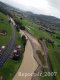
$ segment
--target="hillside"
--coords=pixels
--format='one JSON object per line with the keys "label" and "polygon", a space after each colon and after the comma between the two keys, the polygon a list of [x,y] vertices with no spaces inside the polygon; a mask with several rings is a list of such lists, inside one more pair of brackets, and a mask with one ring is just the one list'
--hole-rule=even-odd
{"label": "hillside", "polygon": [[43,26],[47,28],[56,29],[56,28],[60,29],[60,19],[56,18],[56,17],[44,15],[40,15],[34,14],[30,12],[25,12],[25,16],[29,19],[37,23],[38,24]]}
{"label": "hillside", "polygon": [[[1,2],[0,3],[0,11],[2,9],[3,11],[3,9],[10,13],[11,14],[15,13],[17,15],[22,16],[31,20],[40,25],[44,26],[45,28],[56,29],[60,29],[60,19],[57,18],[52,16],[43,15],[39,14],[41,15],[33,14],[32,12],[24,11],[18,9],[10,6]],[[3,6],[2,7],[2,5],[3,5]]]}

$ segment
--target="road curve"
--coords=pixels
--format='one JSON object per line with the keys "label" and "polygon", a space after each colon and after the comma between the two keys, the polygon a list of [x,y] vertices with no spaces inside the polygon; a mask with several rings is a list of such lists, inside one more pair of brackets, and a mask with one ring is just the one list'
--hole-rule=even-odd
{"label": "road curve", "polygon": [[13,48],[14,50],[15,38],[15,26],[14,28],[15,24],[12,18],[10,18],[12,23],[11,25],[12,29],[12,35],[8,44],[7,47],[4,52],[0,57],[0,67],[2,67],[5,62],[10,56],[12,52]]}
{"label": "road curve", "polygon": [[[21,76],[22,73],[28,73],[26,74],[31,73],[29,74],[33,73],[34,73],[34,72],[38,66],[38,65],[33,56],[33,49],[31,44],[29,40],[28,38],[28,40],[25,48],[24,57],[22,63],[19,69],[13,79],[14,80],[31,80],[32,76],[28,76],[24,77],[26,76]],[[24,35],[26,34],[22,31],[20,31],[22,37],[22,35]]]}

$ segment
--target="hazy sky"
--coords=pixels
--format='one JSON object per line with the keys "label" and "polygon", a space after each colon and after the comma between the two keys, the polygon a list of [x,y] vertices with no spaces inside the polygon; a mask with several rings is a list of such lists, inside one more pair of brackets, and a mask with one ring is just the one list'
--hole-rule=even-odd
{"label": "hazy sky", "polygon": [[31,11],[38,14],[45,14],[55,16],[60,18],[60,0],[0,0],[1,1],[2,1],[16,7],[27,11]]}

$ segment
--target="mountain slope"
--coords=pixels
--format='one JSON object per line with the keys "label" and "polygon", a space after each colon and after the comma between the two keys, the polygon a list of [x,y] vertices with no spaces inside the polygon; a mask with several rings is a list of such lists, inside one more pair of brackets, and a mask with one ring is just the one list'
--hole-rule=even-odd
{"label": "mountain slope", "polygon": [[30,19],[38,24],[39,24],[45,27],[55,29],[56,28],[60,29],[60,19],[57,18],[52,16],[43,15],[39,15],[28,12],[25,13],[26,17]]}
{"label": "mountain slope", "polygon": [[31,20],[38,24],[43,26],[47,28],[54,29],[60,29],[60,19],[57,18],[52,16],[42,15],[33,14],[32,12],[24,11],[20,10],[10,6],[11,5],[8,5],[4,3],[0,2],[0,11],[2,9],[3,11],[3,9],[9,12],[10,14],[11,12],[14,16],[14,13],[20,16],[22,16]]}

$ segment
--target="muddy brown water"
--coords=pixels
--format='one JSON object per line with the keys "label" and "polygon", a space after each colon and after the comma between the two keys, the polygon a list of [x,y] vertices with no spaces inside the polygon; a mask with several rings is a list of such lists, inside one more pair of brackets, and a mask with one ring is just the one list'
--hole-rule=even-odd
{"label": "muddy brown water", "polygon": [[[28,40],[25,48],[24,57],[21,65],[19,69],[13,79],[14,80],[31,80],[32,76],[31,77],[31,73],[35,73],[34,72],[38,66],[38,65],[33,56],[33,49],[31,44],[29,40]],[[21,35],[21,36],[25,33],[23,31],[20,31]],[[25,75],[23,74],[27,74],[27,76]],[[25,76],[26,76],[26,77],[25,78]]]}

